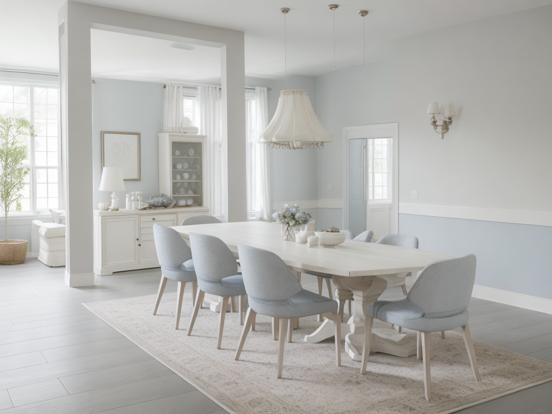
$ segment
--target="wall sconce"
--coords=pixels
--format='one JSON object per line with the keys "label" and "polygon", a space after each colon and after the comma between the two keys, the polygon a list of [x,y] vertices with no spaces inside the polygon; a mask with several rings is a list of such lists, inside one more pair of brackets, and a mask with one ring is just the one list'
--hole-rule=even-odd
{"label": "wall sconce", "polygon": [[448,132],[453,121],[453,115],[454,117],[453,109],[451,105],[445,105],[441,106],[436,102],[432,102],[428,107],[427,112],[431,117],[431,124],[433,127],[434,131],[438,133],[443,140],[445,135]]}

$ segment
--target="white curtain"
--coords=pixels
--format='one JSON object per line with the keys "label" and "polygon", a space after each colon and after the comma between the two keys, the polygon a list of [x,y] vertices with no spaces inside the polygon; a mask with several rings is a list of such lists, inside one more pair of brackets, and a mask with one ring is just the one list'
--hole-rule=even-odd
{"label": "white curtain", "polygon": [[208,184],[207,202],[210,209],[210,214],[222,219],[226,219],[224,207],[226,203],[227,193],[226,168],[225,145],[225,132],[223,127],[224,115],[222,110],[221,91],[219,87],[215,86],[199,86],[198,91],[199,102],[200,124],[199,133],[206,136],[205,146],[206,176],[204,178]]}
{"label": "white curtain", "polygon": [[163,130],[170,132],[187,132],[191,126],[191,120],[185,118],[183,105],[185,96],[187,97],[194,93],[194,89],[187,86],[176,84],[167,84],[165,87],[164,100],[163,123]]}
{"label": "white curtain", "polygon": [[258,219],[267,220],[271,220],[270,174],[269,155],[269,146],[260,142],[261,135],[266,127],[268,122],[267,88],[261,87],[256,87],[254,92],[246,94],[246,103],[247,163],[248,209],[249,216]]}

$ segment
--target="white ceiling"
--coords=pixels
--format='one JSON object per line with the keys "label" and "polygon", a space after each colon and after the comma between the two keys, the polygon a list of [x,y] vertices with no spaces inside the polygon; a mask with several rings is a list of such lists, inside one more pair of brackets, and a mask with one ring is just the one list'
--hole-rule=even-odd
{"label": "white ceiling", "polygon": [[[288,55],[288,72],[294,74],[315,75],[332,70],[331,47],[331,19],[326,2],[316,0],[83,0],[89,3],[241,30],[245,31],[246,53],[246,71],[249,76],[271,77],[282,76],[282,22],[279,8],[284,5],[293,8],[288,17],[289,50]],[[552,4],[550,0],[341,0],[341,6],[336,13],[337,43],[337,66],[346,66],[360,63],[362,19],[356,14],[359,8],[368,8],[371,13],[366,19],[368,59],[375,56],[390,42],[399,38],[496,15]],[[112,33],[99,32],[94,34],[94,74],[110,77],[156,79],[184,79],[197,80],[216,77],[218,73],[218,51],[203,47],[188,51],[170,48],[168,42]],[[57,45],[57,12],[64,0],[0,0],[0,66],[19,67],[56,71],[58,66]]]}

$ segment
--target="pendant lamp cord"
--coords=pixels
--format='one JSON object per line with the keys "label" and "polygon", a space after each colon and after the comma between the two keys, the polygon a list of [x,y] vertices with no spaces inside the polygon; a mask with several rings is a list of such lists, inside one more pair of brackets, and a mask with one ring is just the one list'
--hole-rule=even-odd
{"label": "pendant lamp cord", "polygon": [[281,11],[283,15],[283,41],[284,51],[283,55],[284,65],[284,77],[287,77],[287,14],[289,13],[290,9],[286,7],[282,7]]}
{"label": "pendant lamp cord", "polygon": [[366,17],[369,13],[369,11],[365,9],[363,9],[358,11],[358,13],[362,18],[362,47],[363,65],[366,65],[367,59],[366,54]]}
{"label": "pendant lamp cord", "polygon": [[336,33],[335,16],[335,12],[336,8],[331,8],[332,12],[332,58],[333,70],[335,71],[337,66],[336,63]]}

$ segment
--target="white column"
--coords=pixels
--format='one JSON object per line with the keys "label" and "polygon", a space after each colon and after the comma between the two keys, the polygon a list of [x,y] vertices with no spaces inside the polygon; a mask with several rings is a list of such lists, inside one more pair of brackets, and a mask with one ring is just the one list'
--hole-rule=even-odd
{"label": "white column", "polygon": [[89,286],[94,284],[93,257],[92,155],[91,118],[91,81],[90,26],[78,7],[73,7],[69,1],[60,12],[59,40],[60,52],[62,143],[63,154],[66,221],[66,260],[65,283],[71,287]]}
{"label": "white column", "polygon": [[223,48],[222,55],[222,83],[223,97],[226,107],[227,138],[226,142],[227,166],[227,189],[226,216],[229,221],[245,221],[247,217],[247,205],[245,127],[245,77],[243,32],[233,37],[236,39],[230,44]]}

